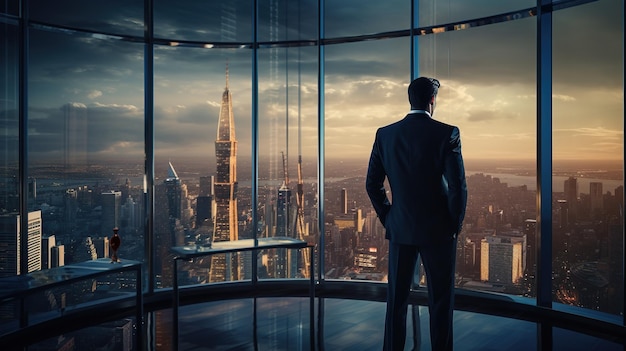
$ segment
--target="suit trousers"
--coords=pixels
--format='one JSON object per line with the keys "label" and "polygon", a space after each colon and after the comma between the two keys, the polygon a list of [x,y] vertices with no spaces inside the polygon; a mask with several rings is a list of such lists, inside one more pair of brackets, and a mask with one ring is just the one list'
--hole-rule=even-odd
{"label": "suit trousers", "polygon": [[427,284],[430,333],[432,349],[438,351],[453,350],[453,327],[454,284],[456,249],[457,239],[450,238],[446,241],[418,246],[397,244],[390,242],[386,317],[385,328],[384,351],[403,351],[405,342],[408,299],[417,259],[420,255],[425,269]]}

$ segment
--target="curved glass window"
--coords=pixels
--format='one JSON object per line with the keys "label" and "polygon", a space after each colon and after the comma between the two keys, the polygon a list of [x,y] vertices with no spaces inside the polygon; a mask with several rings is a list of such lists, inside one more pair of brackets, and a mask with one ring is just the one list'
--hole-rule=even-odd
{"label": "curved glass window", "polygon": [[[252,238],[251,213],[251,115],[250,78],[251,58],[249,50],[195,48],[158,45],[155,49],[154,117],[155,143],[155,204],[154,227],[156,287],[167,287],[172,285],[172,246],[195,245],[207,245],[219,241]],[[243,269],[228,269],[224,267],[226,259],[233,265],[244,265],[242,258],[217,255],[213,258],[199,259],[180,268],[185,277],[180,279],[180,284],[227,281],[244,279]],[[245,270],[250,278],[250,267]],[[218,273],[218,265],[224,272]]]}
{"label": "curved glass window", "polygon": [[535,257],[536,197],[535,157],[536,153],[535,55],[535,21],[529,18],[494,25],[418,37],[419,63],[420,75],[437,77],[442,83],[434,118],[460,127],[469,196],[464,223],[457,249],[457,286],[462,288],[502,292],[517,295],[534,296]]}
{"label": "curved glass window", "polygon": [[371,34],[396,30],[406,29],[410,27],[411,19],[411,2],[402,0],[391,0],[383,2],[369,2],[365,7],[363,2],[358,0],[330,0],[325,2],[325,13],[323,14],[325,23],[325,37],[330,38]]}
{"label": "curved glass window", "polygon": [[[610,41],[618,42],[623,39],[623,3],[605,0],[559,11],[554,14],[553,125],[553,202],[555,206],[553,210],[553,301],[559,304],[571,305],[615,315],[623,314],[624,293],[623,289],[624,231],[623,205],[624,201],[624,161],[623,156],[624,134],[623,48],[618,45],[606,45]],[[571,36],[572,30],[582,27],[593,31],[581,30],[577,36]],[[579,46],[580,41],[587,43],[584,48]]]}
{"label": "curved glass window", "polygon": [[[0,223],[2,233],[12,233],[15,229],[20,211],[19,152],[20,148],[19,141],[20,120],[19,79],[19,49],[18,30],[16,26],[0,22],[0,48],[3,58],[0,68],[0,79],[3,83],[0,87],[0,117],[2,132],[0,136],[0,155],[2,170],[0,174]],[[17,259],[17,250],[19,250],[19,243],[17,235],[3,235],[0,247],[0,277],[14,276],[20,272],[19,263]]]}
{"label": "curved glass window", "polygon": [[31,29],[28,89],[28,172],[32,187],[29,200],[29,212],[40,212],[42,227],[41,237],[49,239],[48,252],[65,252],[55,262],[43,263],[44,268],[110,256],[109,239],[117,227],[122,241],[119,256],[126,259],[142,260],[144,250],[142,209],[143,205],[144,116],[143,109],[143,45],[134,43],[96,38],[90,35],[66,34]]}
{"label": "curved glass window", "polygon": [[184,0],[180,1],[164,0],[154,0],[154,34],[156,38],[184,41],[217,42],[250,42],[252,38],[252,26],[253,6],[251,0],[235,0],[219,2],[215,1],[202,1]]}
{"label": "curved glass window", "polygon": [[418,3],[418,26],[422,27],[438,25],[467,20],[497,15],[513,11],[534,7],[538,3],[534,0],[520,0],[508,1],[486,0],[469,1],[457,0],[420,0]]}
{"label": "curved glass window", "polygon": [[[408,110],[407,86],[413,76],[433,76],[442,82],[435,119],[460,127],[469,189],[467,213],[457,252],[457,288],[502,293],[534,303],[542,291],[552,291],[552,308],[597,313],[593,316],[623,323],[624,301],[624,170],[623,3],[610,0],[588,1],[565,0],[538,10],[535,0],[501,1],[283,1],[273,0],[216,2],[149,0],[92,2],[78,1],[0,1],[0,107],[1,133],[0,216],[12,225],[3,225],[2,243],[11,241],[11,255],[0,254],[0,274],[13,275],[111,255],[109,239],[115,227],[123,239],[119,257],[144,262],[149,278],[148,291],[172,286],[176,274],[181,285],[239,281],[253,284],[258,280],[306,278],[313,264],[318,278],[386,282],[387,240],[365,192],[364,179],[376,129],[402,118]],[[316,246],[315,254],[277,249],[193,259],[174,266],[172,247],[277,236],[302,239]],[[552,165],[552,193],[541,193],[539,161]],[[551,209],[550,225],[539,226],[546,203]],[[32,230],[19,234],[14,222],[32,223]],[[462,21],[468,23],[431,29],[427,27]],[[551,101],[537,94],[551,88]],[[18,262],[18,253],[27,253],[27,264]],[[542,249],[541,243],[552,242],[552,250]],[[550,38],[551,50],[540,45]],[[25,3],[29,11],[17,11]]]}
{"label": "curved glass window", "polygon": [[48,25],[58,26],[91,31],[104,34],[113,34],[137,36],[143,36],[144,28],[144,0],[115,0],[95,3],[76,0],[63,0],[51,2],[44,0],[28,0],[30,20]]}
{"label": "curved glass window", "polygon": [[409,61],[410,51],[409,38],[396,38],[367,43],[355,43],[331,45],[326,48],[325,63],[326,68],[325,89],[325,178],[324,218],[325,228],[325,271],[327,279],[351,279],[381,281],[386,280],[388,243],[384,238],[384,230],[375,213],[365,190],[365,179],[370,154],[377,128],[402,118],[409,109],[406,90],[410,79],[410,68]]}

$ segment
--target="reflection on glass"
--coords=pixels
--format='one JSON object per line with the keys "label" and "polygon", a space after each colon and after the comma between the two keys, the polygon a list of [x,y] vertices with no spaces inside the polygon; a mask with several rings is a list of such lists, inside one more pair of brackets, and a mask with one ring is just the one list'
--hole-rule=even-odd
{"label": "reflection on glass", "polygon": [[252,38],[252,12],[254,8],[251,0],[209,1],[181,0],[174,1],[160,0],[154,0],[154,35],[158,38],[180,40],[186,40],[206,42],[249,42]]}
{"label": "reflection on glass", "polygon": [[448,23],[496,15],[533,7],[537,5],[537,0],[516,0],[504,1],[482,0],[464,1],[466,0],[420,0],[418,3],[418,27],[422,27],[445,24]]}
{"label": "reflection on glass", "polygon": [[[143,260],[144,244],[142,210],[145,206],[142,187],[143,163],[143,82],[142,45],[124,42],[94,39],[88,36],[68,35],[32,30],[30,41],[28,139],[29,209],[29,253],[31,239],[38,235],[39,239],[32,249],[40,258],[39,268],[43,269],[110,256],[110,239],[116,227],[123,242],[119,255],[122,259]],[[40,222],[38,227],[34,226],[36,218]]]}
{"label": "reflection on glass", "polygon": [[410,28],[411,24],[411,1],[401,0],[373,1],[368,1],[365,7],[363,1],[359,0],[331,0],[325,2],[325,13],[323,13],[325,26],[324,30],[326,38],[334,38],[338,37],[371,34]]}
{"label": "reflection on glass", "polygon": [[[616,315],[623,314],[624,213],[623,150],[624,146],[623,53],[621,46],[604,44],[609,41],[621,42],[623,34],[623,2],[605,0],[560,11],[554,14],[553,129],[553,205],[553,301]],[[575,37],[571,35],[573,26],[585,22],[593,31],[582,31]],[[586,42],[584,49],[575,43]]]}
{"label": "reflection on glass", "polygon": [[363,43],[335,45],[326,48],[326,67],[325,146],[326,150],[325,207],[324,217],[325,225],[325,273],[327,279],[354,279],[380,281],[386,280],[388,244],[384,237],[384,230],[373,209],[365,190],[365,176],[376,129],[402,118],[408,110],[407,89],[410,80],[409,49],[409,38],[402,38]]}
{"label": "reflection on glass", "polygon": [[0,118],[3,130],[0,136],[0,178],[0,239],[1,243],[0,248],[0,277],[16,275],[19,271],[17,226],[19,219],[19,185],[19,109],[18,80],[19,59],[18,54],[18,27],[0,23],[0,51],[6,61],[0,64],[0,79],[3,83],[0,87]]}
{"label": "reflection on glass", "polygon": [[291,1],[269,0],[258,0],[259,5],[258,28],[257,35],[260,42],[292,41],[297,40],[310,40],[317,39],[318,17],[317,18],[318,6],[317,1]]}
{"label": "reflection on glass", "polygon": [[[428,36],[418,37],[420,75],[437,77],[441,82],[434,118],[460,127],[469,197],[462,231],[459,236],[456,267],[458,287],[535,297],[536,250],[536,196],[535,157],[536,149],[535,70],[535,20],[531,18],[494,25]],[[496,52],[491,49],[496,47],[503,49]]]}
{"label": "reflection on glass", "polygon": [[[259,180],[258,195],[259,237],[270,237],[285,236],[316,243],[318,238],[317,219],[317,180],[315,179],[317,158],[317,69],[316,64],[317,52],[314,48],[273,48],[259,50]],[[309,267],[314,260],[310,255],[309,249],[300,251],[279,249],[261,251],[259,270],[259,278],[296,278],[309,277]]]}
{"label": "reflection on glass", "polygon": [[47,24],[94,31],[101,33],[126,35],[143,36],[144,30],[144,18],[143,1],[135,0],[112,0],[104,2],[88,2],[73,0],[58,0],[53,2],[44,0],[34,0],[21,3],[28,4],[30,20],[35,21],[40,21]]}
{"label": "reflection on glass", "polygon": [[[252,238],[250,169],[251,140],[250,123],[251,116],[250,75],[251,50],[226,50],[180,47],[158,46],[155,50],[155,207],[154,225],[156,288],[172,286],[173,270],[173,246],[206,245],[215,242]],[[210,258],[199,258],[179,265],[179,285],[249,279],[251,275],[251,253],[236,254],[217,254]]]}

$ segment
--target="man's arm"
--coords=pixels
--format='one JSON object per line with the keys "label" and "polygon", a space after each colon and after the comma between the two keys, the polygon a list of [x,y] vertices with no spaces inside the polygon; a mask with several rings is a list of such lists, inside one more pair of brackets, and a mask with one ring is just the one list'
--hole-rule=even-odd
{"label": "man's arm", "polygon": [[386,194],[386,191],[384,187],[384,182],[386,175],[380,155],[378,140],[378,131],[376,137],[370,157],[366,181],[366,190],[373,206],[383,226],[385,223],[386,216],[391,206]]}
{"label": "man's arm", "polygon": [[457,235],[460,232],[465,214],[467,199],[467,189],[464,166],[461,150],[461,146],[460,133],[458,128],[454,126],[447,146],[447,150],[444,162],[444,176],[447,182],[448,188],[448,208],[452,217],[455,222],[456,230]]}

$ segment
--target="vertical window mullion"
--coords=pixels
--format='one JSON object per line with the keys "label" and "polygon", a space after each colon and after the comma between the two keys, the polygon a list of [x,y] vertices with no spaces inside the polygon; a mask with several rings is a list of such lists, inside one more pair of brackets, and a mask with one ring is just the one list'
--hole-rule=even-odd
{"label": "vertical window mullion", "polygon": [[[537,306],[552,308],[552,177],[552,10],[547,8],[552,0],[537,0],[537,124],[537,220],[538,224],[537,267],[536,275],[537,287]],[[537,350],[552,350],[552,326],[545,323],[537,323]]]}

